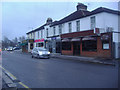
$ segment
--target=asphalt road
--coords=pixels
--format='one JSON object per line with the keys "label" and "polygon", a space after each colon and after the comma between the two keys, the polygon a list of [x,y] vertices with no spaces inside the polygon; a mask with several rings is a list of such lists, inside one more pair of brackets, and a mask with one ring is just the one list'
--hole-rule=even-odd
{"label": "asphalt road", "polygon": [[65,60],[53,58],[48,59],[44,59],[30,58],[32,57],[28,54],[23,54],[19,52],[13,51],[15,52],[11,52],[3,51],[2,58],[2,66],[11,73],[19,80],[30,88],[117,88],[118,86],[118,71],[117,67],[104,65],[95,64],[87,63],[83,63],[72,60]]}

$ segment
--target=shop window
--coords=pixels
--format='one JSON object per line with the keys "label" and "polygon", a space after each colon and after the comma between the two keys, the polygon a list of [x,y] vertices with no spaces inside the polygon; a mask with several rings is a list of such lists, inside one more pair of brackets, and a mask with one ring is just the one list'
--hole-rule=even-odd
{"label": "shop window", "polygon": [[62,42],[62,50],[71,50],[71,42]]}
{"label": "shop window", "polygon": [[109,41],[102,41],[102,47],[105,51],[106,50],[110,49],[109,45]]}
{"label": "shop window", "polygon": [[38,47],[43,47],[43,43],[38,43]]}
{"label": "shop window", "polygon": [[96,41],[89,40],[87,41],[83,41],[82,44],[82,51],[97,51],[97,41],[95,40]]}
{"label": "shop window", "polygon": [[30,44],[30,49],[33,49],[33,43]]}

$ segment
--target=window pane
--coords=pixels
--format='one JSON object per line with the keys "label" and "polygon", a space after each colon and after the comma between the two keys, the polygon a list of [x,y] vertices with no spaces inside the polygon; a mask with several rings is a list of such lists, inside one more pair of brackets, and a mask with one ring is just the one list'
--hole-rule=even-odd
{"label": "window pane", "polygon": [[76,21],[76,27],[77,31],[80,31],[80,21]]}
{"label": "window pane", "polygon": [[93,17],[91,17],[91,29],[94,29],[95,27],[95,16]]}
{"label": "window pane", "polygon": [[97,41],[93,41],[91,40],[89,41],[83,41],[82,44],[82,51],[97,51]]}
{"label": "window pane", "polygon": [[59,25],[59,34],[62,34],[62,25]]}
{"label": "window pane", "polygon": [[71,25],[72,27],[71,23],[68,23],[69,33],[72,31],[72,28]]}
{"label": "window pane", "polygon": [[109,41],[102,41],[102,48],[105,49],[110,49],[109,45]]}
{"label": "window pane", "polygon": [[62,50],[71,50],[71,42],[62,42]]}
{"label": "window pane", "polygon": [[55,35],[55,27],[53,27],[53,35]]}

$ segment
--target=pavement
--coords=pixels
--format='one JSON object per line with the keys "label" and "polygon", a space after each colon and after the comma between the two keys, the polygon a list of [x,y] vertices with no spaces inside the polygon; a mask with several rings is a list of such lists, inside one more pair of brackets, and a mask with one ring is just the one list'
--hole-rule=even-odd
{"label": "pavement", "polygon": [[[98,64],[109,65],[113,66],[117,65],[118,61],[116,59],[106,58],[93,57],[89,57],[77,56],[66,55],[62,55],[59,53],[51,53],[51,57],[53,58],[57,58],[65,60],[72,60],[76,61],[74,60],[87,63],[93,63]],[[19,50],[15,51],[22,54],[26,54],[30,55],[32,53],[27,53],[20,51],[22,50]]]}
{"label": "pavement", "polygon": [[17,90],[17,86],[16,85],[9,74],[5,71],[3,69],[2,74],[2,90],[8,90],[8,88],[12,90]]}
{"label": "pavement", "polygon": [[51,56],[53,58],[58,58],[63,59],[67,60],[65,59],[70,60],[75,60],[83,62],[92,63],[99,64],[110,65],[114,66],[118,63],[117,60],[108,58],[103,58],[89,57],[77,56],[63,55],[56,53],[52,53]]}

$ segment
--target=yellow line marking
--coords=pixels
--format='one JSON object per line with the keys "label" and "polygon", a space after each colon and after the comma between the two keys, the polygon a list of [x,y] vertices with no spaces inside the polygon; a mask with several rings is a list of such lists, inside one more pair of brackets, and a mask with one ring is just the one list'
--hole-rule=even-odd
{"label": "yellow line marking", "polygon": [[17,79],[14,75],[9,72],[4,68],[1,66],[0,67],[4,70],[9,74],[11,75],[9,76],[11,76],[15,79]]}
{"label": "yellow line marking", "polygon": [[18,83],[21,84],[21,85],[29,90],[32,90],[30,88],[21,82]]}
{"label": "yellow line marking", "polygon": [[[0,65],[0,67],[4,70],[9,74],[11,74],[9,75],[15,79],[17,79],[14,75],[9,72],[4,68]],[[21,82],[18,83],[29,90],[33,90],[31,89],[27,86]]]}

